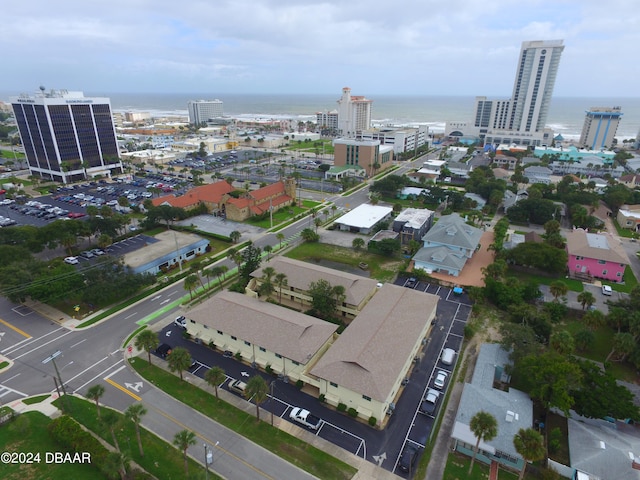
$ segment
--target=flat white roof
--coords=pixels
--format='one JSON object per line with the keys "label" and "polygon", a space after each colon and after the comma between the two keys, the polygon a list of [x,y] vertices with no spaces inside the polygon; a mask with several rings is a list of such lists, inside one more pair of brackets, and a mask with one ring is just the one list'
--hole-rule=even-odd
{"label": "flat white roof", "polygon": [[380,221],[392,212],[392,208],[390,207],[367,204],[362,204],[344,215],[337,219],[336,223],[342,224],[358,228],[370,228]]}

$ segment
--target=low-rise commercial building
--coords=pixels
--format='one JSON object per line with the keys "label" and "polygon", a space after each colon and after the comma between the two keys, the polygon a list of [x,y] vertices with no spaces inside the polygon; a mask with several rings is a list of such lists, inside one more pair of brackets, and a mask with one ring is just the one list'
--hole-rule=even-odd
{"label": "low-rise commercial building", "polygon": [[401,245],[408,245],[412,240],[420,242],[423,237],[432,226],[435,212],[425,209],[408,208],[404,210],[394,219],[392,227],[393,231],[400,233]]}
{"label": "low-rise commercial building", "polygon": [[335,222],[336,226],[343,231],[350,231],[355,233],[359,233],[370,234],[376,225],[389,220],[393,209],[390,207],[367,204],[362,204],[339,218]]}

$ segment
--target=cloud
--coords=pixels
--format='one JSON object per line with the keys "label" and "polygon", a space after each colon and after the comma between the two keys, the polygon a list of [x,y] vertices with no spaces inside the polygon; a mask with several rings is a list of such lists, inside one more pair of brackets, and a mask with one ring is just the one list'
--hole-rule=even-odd
{"label": "cloud", "polygon": [[231,0],[178,2],[165,0],[115,0],[108,3],[70,0],[54,7],[43,0],[31,0],[25,5],[15,2],[3,7],[5,59],[15,73],[6,79],[4,88],[22,91],[43,82],[52,87],[110,91],[138,91],[142,88],[167,91],[262,93],[269,92],[330,93],[347,84],[365,94],[386,93],[488,95],[510,96],[520,44],[524,40],[565,39],[565,47],[556,84],[556,95],[612,96],[637,95],[637,68],[633,61],[640,38],[640,14],[632,0],[527,0],[452,0],[448,2],[429,0],[400,0],[391,3],[378,0]]}

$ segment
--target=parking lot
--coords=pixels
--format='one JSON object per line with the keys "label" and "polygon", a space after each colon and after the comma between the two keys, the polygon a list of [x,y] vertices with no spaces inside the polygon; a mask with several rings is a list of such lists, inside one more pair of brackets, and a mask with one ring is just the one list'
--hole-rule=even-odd
{"label": "parking lot", "polygon": [[[228,391],[230,381],[238,379],[244,381],[255,375],[261,375],[271,387],[273,394],[261,407],[282,419],[289,420],[289,413],[294,406],[306,409],[322,419],[320,427],[310,432],[408,479],[407,473],[400,470],[398,466],[403,450],[409,445],[417,446],[418,456],[431,438],[433,426],[444,405],[444,399],[452,381],[451,379],[462,343],[465,325],[471,310],[471,304],[466,294],[455,295],[452,290],[423,282],[416,282],[414,289],[440,296],[436,317],[430,336],[423,349],[422,354],[416,361],[405,386],[385,429],[378,431],[337,412],[280,378],[276,378],[206,347],[184,339],[180,328],[170,322],[159,333],[162,341],[167,341],[173,346],[183,346],[189,349],[196,363],[191,373],[203,378],[207,370],[213,366],[220,366],[229,378],[220,386]],[[433,389],[441,393],[433,413],[422,413],[419,408],[428,389]],[[443,348],[450,348],[456,351],[453,364],[445,366],[440,360]],[[438,371],[447,372],[447,380],[439,388],[435,383]],[[395,283],[402,286],[406,284],[407,278],[399,278]]]}

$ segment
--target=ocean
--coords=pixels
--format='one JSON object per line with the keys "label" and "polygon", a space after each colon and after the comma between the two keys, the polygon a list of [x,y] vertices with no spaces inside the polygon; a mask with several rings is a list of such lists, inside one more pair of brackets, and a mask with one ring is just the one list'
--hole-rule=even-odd
{"label": "ocean", "polygon": [[[105,96],[110,98],[114,111],[148,111],[154,116],[177,115],[187,116],[187,101],[202,99],[219,99],[223,101],[225,115],[240,118],[294,118],[301,121],[315,120],[315,112],[335,110],[341,92],[330,94],[289,95],[283,94],[264,95],[252,94],[167,94],[94,92],[86,91],[85,96]],[[394,124],[398,125],[427,124],[434,133],[443,133],[446,121],[463,121],[471,118],[475,97],[469,96],[414,96],[365,94],[372,102],[372,122],[376,125]],[[599,98],[553,97],[546,125],[566,138],[577,140],[580,135],[586,110],[592,107],[609,107],[620,106],[623,114],[616,137],[620,140],[637,137],[640,130],[640,98]],[[17,93],[10,93],[5,96],[0,91],[0,98],[8,98]],[[355,91],[356,95],[367,93]]]}

